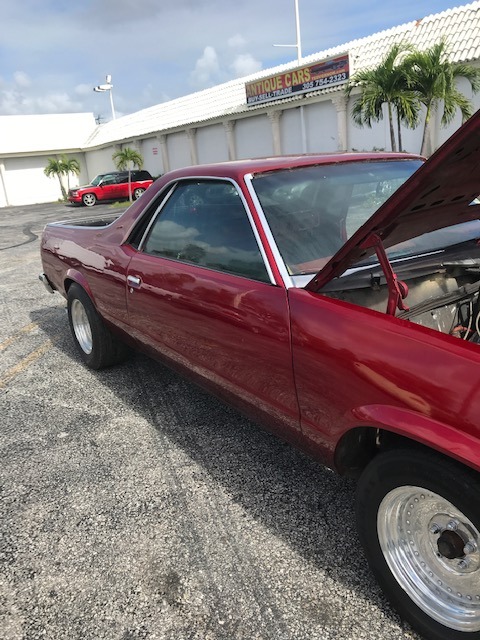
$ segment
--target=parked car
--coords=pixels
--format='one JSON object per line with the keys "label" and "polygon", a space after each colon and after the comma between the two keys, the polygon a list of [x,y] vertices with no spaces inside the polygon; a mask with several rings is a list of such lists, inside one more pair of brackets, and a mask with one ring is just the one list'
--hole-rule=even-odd
{"label": "parked car", "polygon": [[445,640],[480,639],[480,210],[477,199],[480,170],[480,111],[427,161],[410,154],[339,154],[261,159],[181,169],[165,175],[117,219],[48,224],[41,241],[44,285],[66,297],[71,332],[82,361],[95,370],[123,360],[133,346],[176,367],[274,432],[341,473],[358,477],[357,516],[359,536],[373,572],[393,605],[425,637]]}
{"label": "parked car", "polygon": [[[128,171],[121,171],[119,172],[113,172],[97,175],[89,185],[82,186],[69,190],[68,195],[69,202],[89,206],[93,206],[99,201],[105,201],[129,199],[129,182]],[[131,170],[131,183],[130,187],[133,200],[137,200],[153,182],[153,179],[149,172],[144,170]]]}

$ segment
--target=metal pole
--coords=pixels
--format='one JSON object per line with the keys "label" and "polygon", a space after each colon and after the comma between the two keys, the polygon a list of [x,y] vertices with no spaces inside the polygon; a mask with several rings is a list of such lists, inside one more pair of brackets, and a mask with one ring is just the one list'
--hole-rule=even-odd
{"label": "metal pole", "polygon": [[[298,0],[294,0],[295,8],[296,30],[296,37],[297,59],[298,64],[300,64],[302,58],[301,35],[300,30],[299,9]],[[305,119],[304,108],[302,104],[300,107],[300,121],[301,129],[302,151],[303,153],[307,153],[307,140]]]}
{"label": "metal pole", "polygon": [[109,91],[110,95],[110,99],[112,115],[112,119],[115,120],[116,118],[115,109],[114,111],[113,94],[113,88],[111,87]]}
{"label": "metal pole", "polygon": [[295,8],[296,30],[296,35],[297,59],[299,63],[302,57],[301,39],[300,30],[299,11],[298,0],[295,0]]}

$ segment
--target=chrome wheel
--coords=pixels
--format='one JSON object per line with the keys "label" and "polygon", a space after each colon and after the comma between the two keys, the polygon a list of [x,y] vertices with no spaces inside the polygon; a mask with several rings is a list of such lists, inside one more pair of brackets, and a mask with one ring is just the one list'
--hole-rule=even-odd
{"label": "chrome wheel", "polygon": [[387,493],[381,502],[378,510],[377,523],[378,538],[382,552],[391,572],[401,587],[416,605],[435,621],[451,629],[464,632],[475,632],[480,630],[480,533],[470,520],[450,502],[434,492],[415,486],[400,486]]}
{"label": "chrome wheel", "polygon": [[136,188],[133,193],[133,198],[136,200],[144,193],[145,189],[143,188]]}
{"label": "chrome wheel", "polygon": [[96,202],[96,197],[93,193],[88,193],[83,195],[82,200],[84,204],[85,205],[91,207],[89,206],[94,206]]}
{"label": "chrome wheel", "polygon": [[72,326],[78,343],[84,353],[88,355],[92,352],[93,344],[91,326],[85,309],[82,303],[78,299],[74,299],[71,304],[71,310],[70,310]]}

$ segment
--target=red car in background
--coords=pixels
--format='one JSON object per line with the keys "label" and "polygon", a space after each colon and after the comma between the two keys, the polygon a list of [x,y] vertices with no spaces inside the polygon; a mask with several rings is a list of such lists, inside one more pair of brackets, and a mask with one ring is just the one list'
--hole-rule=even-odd
{"label": "red car in background", "polygon": [[111,172],[97,175],[89,185],[82,186],[69,190],[68,195],[68,201],[77,204],[82,204],[86,206],[93,206],[99,201],[107,201],[128,199],[130,190],[133,200],[137,200],[153,182],[153,179],[149,172],[144,170],[131,170],[130,185],[128,171]]}
{"label": "red car in background", "polygon": [[[480,111],[427,161],[410,154],[338,154],[261,159],[179,169],[162,176],[146,194],[117,218],[48,224],[41,241],[44,285],[66,297],[70,327],[80,358],[94,370],[119,362],[129,354],[126,344],[164,360],[292,443],[339,472],[357,477],[357,521],[360,540],[377,580],[400,614],[427,638],[438,640],[480,640],[480,205],[478,200],[480,169]],[[338,549],[339,562],[348,561]],[[334,539],[337,531],[322,532]]]}

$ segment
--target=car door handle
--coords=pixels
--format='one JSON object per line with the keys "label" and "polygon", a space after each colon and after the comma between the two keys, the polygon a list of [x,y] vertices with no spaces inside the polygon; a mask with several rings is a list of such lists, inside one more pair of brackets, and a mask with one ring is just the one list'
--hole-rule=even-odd
{"label": "car door handle", "polygon": [[141,278],[137,276],[134,276],[131,275],[127,276],[127,285],[133,288],[137,288],[140,287],[141,283]]}

